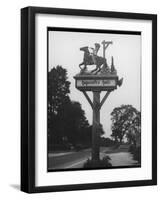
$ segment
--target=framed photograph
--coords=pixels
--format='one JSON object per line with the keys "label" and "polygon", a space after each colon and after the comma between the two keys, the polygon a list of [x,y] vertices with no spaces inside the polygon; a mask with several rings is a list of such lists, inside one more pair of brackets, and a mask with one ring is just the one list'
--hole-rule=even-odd
{"label": "framed photograph", "polygon": [[21,190],[29,193],[108,188],[153,185],[157,185],[157,16],[153,14],[144,14],[68,9],[33,7],[21,8]]}

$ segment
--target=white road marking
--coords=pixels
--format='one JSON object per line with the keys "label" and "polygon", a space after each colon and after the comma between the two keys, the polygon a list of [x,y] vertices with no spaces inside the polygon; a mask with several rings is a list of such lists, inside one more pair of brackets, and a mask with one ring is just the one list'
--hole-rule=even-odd
{"label": "white road marking", "polygon": [[75,153],[76,152],[64,152],[62,153],[49,153],[48,156],[51,157],[57,157],[61,156],[68,155]]}
{"label": "white road marking", "polygon": [[84,159],[80,161],[67,166],[64,168],[71,168],[78,165],[82,163],[82,164],[86,161],[88,160],[86,159]]}

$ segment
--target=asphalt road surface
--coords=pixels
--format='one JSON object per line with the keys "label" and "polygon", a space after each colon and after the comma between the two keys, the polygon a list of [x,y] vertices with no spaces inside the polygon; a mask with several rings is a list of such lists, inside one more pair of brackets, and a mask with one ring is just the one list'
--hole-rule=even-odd
{"label": "asphalt road surface", "polygon": [[[85,161],[89,158],[91,158],[91,149],[87,149],[83,150],[76,152],[49,153],[48,158],[48,170],[66,169],[79,168],[83,168],[83,165]],[[134,165],[138,163],[132,159],[132,155],[130,153],[125,151],[125,152],[112,151],[110,148],[106,147],[101,147],[100,150],[100,158],[109,155],[111,159],[110,163],[111,161],[112,166],[125,166]]]}
{"label": "asphalt road surface", "polygon": [[89,158],[91,157],[91,149],[86,149],[76,152],[69,152],[62,154],[64,153],[53,154],[49,154],[48,161],[49,170],[52,169],[60,169],[75,168],[79,168],[83,167],[83,163]]}

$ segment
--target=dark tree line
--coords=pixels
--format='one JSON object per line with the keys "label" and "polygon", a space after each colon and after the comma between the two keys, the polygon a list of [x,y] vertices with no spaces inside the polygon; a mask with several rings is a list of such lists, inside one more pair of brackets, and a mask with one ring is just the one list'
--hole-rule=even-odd
{"label": "dark tree line", "polygon": [[57,68],[52,68],[50,72],[48,72],[48,142],[49,150],[56,149],[64,149],[73,147],[73,148],[79,144],[88,146],[91,145],[91,140],[92,128],[89,124],[85,116],[85,113],[81,106],[79,102],[71,101],[69,96],[70,90],[70,83],[68,80],[67,73],[66,69],[65,69],[60,66],[55,67]]}

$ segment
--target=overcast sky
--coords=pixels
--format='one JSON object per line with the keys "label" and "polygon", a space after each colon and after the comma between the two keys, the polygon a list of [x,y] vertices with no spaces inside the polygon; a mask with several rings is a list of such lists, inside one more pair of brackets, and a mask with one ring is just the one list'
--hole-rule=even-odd
{"label": "overcast sky", "polygon": [[[49,70],[57,65],[61,65],[62,67],[67,69],[68,75],[68,79],[71,83],[70,88],[70,96],[71,100],[78,101],[81,103],[83,109],[85,110],[86,116],[90,124],[92,124],[92,110],[89,104],[84,96],[80,91],[75,88],[75,80],[73,77],[80,72],[79,64],[83,61],[83,52],[78,49],[84,46],[94,47],[94,43],[100,43],[104,40],[109,41],[113,41],[113,44],[108,47],[106,51],[106,57],[108,65],[112,64],[111,63],[111,56],[115,57],[114,58],[114,64],[118,74],[119,78],[124,78],[123,85],[119,88],[111,93],[104,104],[101,109],[100,116],[101,116],[100,121],[102,123],[106,136],[109,136],[111,133],[111,118],[110,114],[114,108],[123,104],[130,104],[136,108],[140,111],[140,82],[141,60],[141,35],[106,34],[98,33],[85,33],[73,32],[53,31],[49,31]],[[97,55],[102,56],[102,45]],[[88,66],[89,71],[90,70],[94,69],[94,66]],[[106,93],[102,92],[101,97]],[[91,91],[89,94],[92,99]]]}

